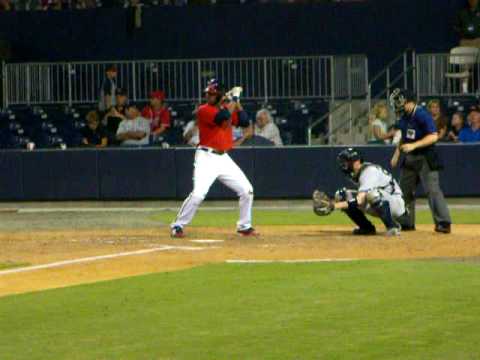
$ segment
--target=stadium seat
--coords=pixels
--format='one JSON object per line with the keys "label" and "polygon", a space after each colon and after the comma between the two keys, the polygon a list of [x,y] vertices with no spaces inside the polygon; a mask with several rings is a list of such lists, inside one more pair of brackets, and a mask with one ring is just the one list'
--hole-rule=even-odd
{"label": "stadium seat", "polygon": [[[452,80],[460,80],[461,84],[461,92],[465,94],[469,92],[469,79],[471,75],[471,67],[478,62],[478,59],[480,51],[478,48],[461,46],[451,49],[449,59],[449,67],[447,72],[445,75],[446,78]],[[447,83],[450,87],[451,82]]]}

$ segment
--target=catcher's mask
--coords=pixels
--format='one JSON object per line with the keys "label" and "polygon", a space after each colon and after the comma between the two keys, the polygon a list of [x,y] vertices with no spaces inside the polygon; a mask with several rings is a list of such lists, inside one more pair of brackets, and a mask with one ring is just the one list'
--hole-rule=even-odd
{"label": "catcher's mask", "polygon": [[205,89],[204,92],[209,95],[216,95],[217,103],[221,100],[225,93],[225,89],[224,87],[218,80],[213,78],[214,79],[209,80]]}
{"label": "catcher's mask", "polygon": [[389,98],[389,102],[391,107],[393,108],[395,112],[401,116],[405,114],[405,105],[407,102],[414,101],[415,103],[416,99],[410,91],[398,88],[397,88],[395,89],[394,89]]}
{"label": "catcher's mask", "polygon": [[354,179],[353,163],[357,160],[364,161],[359,151],[353,148],[347,148],[339,153],[337,157],[337,162],[340,169],[343,173]]}

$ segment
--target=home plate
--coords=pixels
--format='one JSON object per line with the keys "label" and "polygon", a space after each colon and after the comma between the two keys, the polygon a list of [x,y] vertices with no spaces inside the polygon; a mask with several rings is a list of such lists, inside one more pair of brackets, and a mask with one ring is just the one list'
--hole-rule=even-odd
{"label": "home plate", "polygon": [[197,243],[201,243],[205,244],[212,243],[217,243],[224,242],[224,240],[205,239],[196,239],[194,240],[190,240],[190,242]]}

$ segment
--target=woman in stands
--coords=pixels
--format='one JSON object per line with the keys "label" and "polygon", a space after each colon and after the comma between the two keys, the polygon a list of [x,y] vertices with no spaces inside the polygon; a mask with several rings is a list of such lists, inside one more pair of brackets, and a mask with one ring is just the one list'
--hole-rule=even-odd
{"label": "woman in stands", "polygon": [[457,112],[453,114],[451,122],[451,128],[447,136],[448,141],[454,142],[458,142],[459,140],[458,138],[461,130],[465,127],[464,120],[464,116],[461,112]]}
{"label": "woman in stands", "polygon": [[393,138],[394,132],[388,130],[388,126],[389,110],[387,105],[383,102],[378,102],[374,107],[371,112],[369,116],[369,135],[368,144],[383,144],[388,143]]}
{"label": "woman in stands", "polygon": [[442,113],[439,99],[436,99],[428,101],[427,108],[434,120],[438,133],[438,141],[444,141],[448,139],[446,139],[447,131],[447,125],[448,121],[446,117]]}

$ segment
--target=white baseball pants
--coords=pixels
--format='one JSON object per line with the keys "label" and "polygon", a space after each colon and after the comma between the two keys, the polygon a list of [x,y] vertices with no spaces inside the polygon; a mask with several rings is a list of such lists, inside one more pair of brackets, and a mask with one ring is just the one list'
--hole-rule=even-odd
{"label": "white baseball pants", "polygon": [[171,225],[172,228],[176,226],[183,227],[191,222],[198,208],[206,196],[210,188],[216,179],[220,181],[235,192],[239,198],[239,202],[240,216],[237,225],[237,230],[244,230],[250,228],[252,223],[253,187],[243,172],[227,153],[221,155],[199,149],[197,149],[195,155],[193,181],[194,185],[193,190],[183,203],[175,220]]}
{"label": "white baseball pants", "polygon": [[[381,189],[374,189],[370,191],[377,192],[380,197],[388,202],[390,207],[391,214],[394,219],[397,219],[403,215],[406,211],[405,204],[404,200],[401,194],[391,194],[391,193]],[[375,210],[367,203],[366,210],[367,213],[373,216],[377,216]]]}

